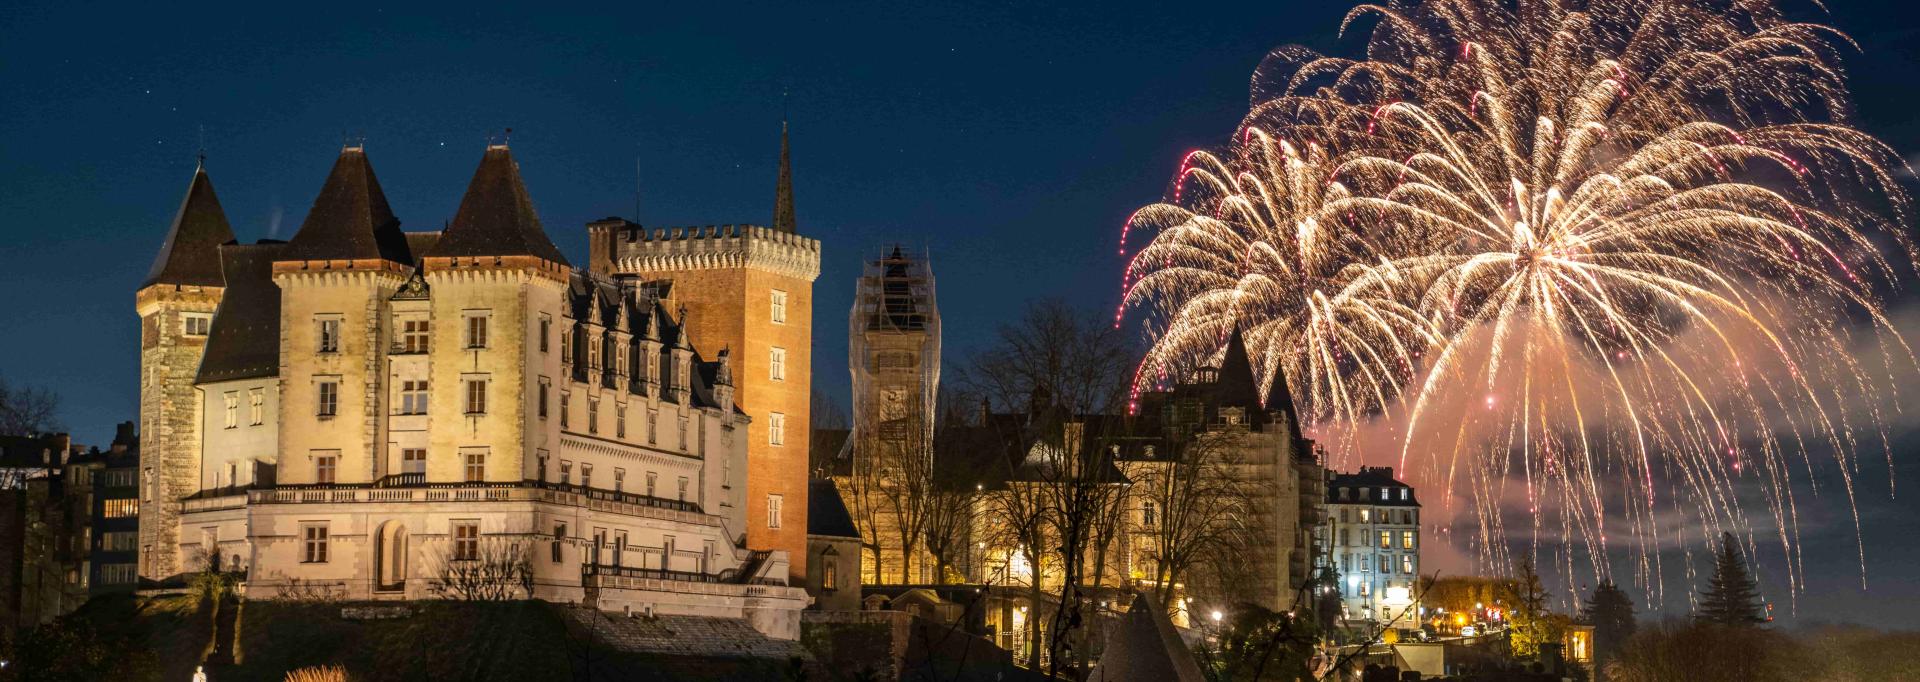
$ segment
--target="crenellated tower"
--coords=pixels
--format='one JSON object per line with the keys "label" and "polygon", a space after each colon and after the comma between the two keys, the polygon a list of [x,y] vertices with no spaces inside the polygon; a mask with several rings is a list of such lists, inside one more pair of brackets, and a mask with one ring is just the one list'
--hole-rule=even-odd
{"label": "crenellated tower", "polygon": [[699,347],[726,351],[739,406],[749,415],[747,494],[747,547],[757,550],[785,550],[791,559],[791,575],[804,580],[807,538],[812,285],[820,269],[820,241],[797,233],[787,130],[783,123],[773,226],[733,225],[649,229],[623,219],[609,218],[589,224],[591,269],[596,273],[638,278],[652,285],[670,305],[686,310],[682,323]]}
{"label": "crenellated tower", "polygon": [[224,292],[219,246],[235,240],[203,164],[197,167],[185,197],[156,258],[136,297],[136,309],[141,321],[141,466],[139,532],[139,572],[142,577],[160,579],[194,568],[179,566],[174,549],[179,541],[180,497],[197,489],[199,470],[198,405],[193,382],[204,352],[213,314]]}

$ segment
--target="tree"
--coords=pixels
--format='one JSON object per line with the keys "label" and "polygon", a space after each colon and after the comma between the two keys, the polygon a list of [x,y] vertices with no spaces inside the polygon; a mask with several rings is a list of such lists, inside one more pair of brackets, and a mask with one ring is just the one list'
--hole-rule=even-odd
{"label": "tree", "polygon": [[1557,642],[1561,634],[1547,607],[1549,593],[1543,586],[1531,556],[1522,556],[1517,564],[1514,579],[1503,592],[1510,612],[1511,630],[1510,641],[1514,657],[1528,659],[1539,656],[1542,645]]}
{"label": "tree", "polygon": [[[1163,605],[1176,602],[1175,586],[1190,582],[1190,571],[1204,562],[1220,569],[1234,564],[1235,549],[1244,549],[1236,525],[1254,517],[1252,505],[1230,470],[1242,449],[1242,432],[1231,430],[1200,430],[1196,424],[1173,425],[1167,442],[1173,447],[1165,461],[1152,464],[1134,485],[1142,489],[1143,502],[1153,504],[1155,517],[1147,529],[1153,545],[1148,553],[1153,561],[1155,596]],[[1231,588],[1230,581],[1214,575],[1218,588]]]}
{"label": "tree", "polygon": [[0,435],[27,436],[57,431],[60,427],[55,418],[60,403],[57,396],[41,388],[12,386],[0,375]]}
{"label": "tree", "polygon": [[1732,627],[1751,627],[1765,623],[1758,587],[1740,553],[1736,540],[1731,533],[1723,533],[1714,573],[1701,599],[1696,617],[1703,621]]}
{"label": "tree", "polygon": [[1609,579],[1601,581],[1585,604],[1586,617],[1594,627],[1594,659],[1596,664],[1603,665],[1617,654],[1627,639],[1633,635],[1637,627],[1634,606],[1628,595]]}
{"label": "tree", "polygon": [[429,582],[429,591],[443,599],[466,601],[499,601],[530,598],[533,590],[532,554],[531,543],[503,537],[480,538],[470,557],[442,556],[441,573]]}

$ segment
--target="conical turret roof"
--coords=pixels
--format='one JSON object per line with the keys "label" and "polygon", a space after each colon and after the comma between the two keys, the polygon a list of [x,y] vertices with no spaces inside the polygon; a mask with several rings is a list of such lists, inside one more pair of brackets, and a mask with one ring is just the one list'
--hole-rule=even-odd
{"label": "conical turret roof", "polygon": [[393,214],[362,147],[345,147],[339,156],[300,229],[289,242],[281,257],[285,260],[366,260],[381,259],[403,264],[412,263],[406,236],[399,229],[399,221]]}
{"label": "conical turret roof", "polygon": [[187,192],[141,288],[157,284],[183,285],[217,287],[223,284],[222,266],[219,246],[234,241],[234,236],[203,165],[199,164],[196,169]]}
{"label": "conical turret roof", "polygon": [[531,199],[507,145],[491,145],[487,149],[451,223],[426,257],[534,256],[563,266],[568,262],[544,232]]}

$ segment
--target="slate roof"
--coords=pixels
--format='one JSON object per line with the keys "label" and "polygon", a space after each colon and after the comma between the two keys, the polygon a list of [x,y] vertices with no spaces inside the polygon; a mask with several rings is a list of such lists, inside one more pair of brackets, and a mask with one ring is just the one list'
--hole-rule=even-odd
{"label": "slate roof", "polygon": [[163,284],[216,287],[222,285],[221,262],[218,246],[235,241],[233,233],[203,165],[197,166],[187,192],[156,257],[141,287]]}
{"label": "slate roof", "polygon": [[542,228],[532,201],[509,150],[506,145],[492,145],[487,148],[451,223],[440,240],[426,255],[430,257],[531,256],[566,266],[568,261],[552,243]]}
{"label": "slate roof", "polygon": [[[635,362],[650,362],[656,377],[669,378],[671,350],[684,336],[684,319],[676,320],[657,299],[644,293],[636,283],[575,269],[571,270],[565,306],[574,323],[594,321],[603,327],[622,331],[637,339],[647,339],[650,328],[657,332],[658,352],[652,357],[634,357]],[[707,361],[689,344],[686,349],[693,351],[689,381],[691,404],[698,407],[720,407],[714,387],[719,381],[719,360]],[[600,382],[600,377],[587,377],[589,352],[584,343],[574,343],[572,362],[577,378]],[[641,394],[639,376],[628,377],[631,384],[622,388],[634,394]],[[729,407],[740,413],[737,404]],[[563,329],[562,333],[572,333],[571,329]]]}
{"label": "slate roof", "polygon": [[380,259],[403,264],[414,263],[406,236],[399,228],[400,221],[394,216],[363,149],[358,147],[349,147],[342,150],[301,227],[291,240],[282,256],[282,260],[365,260]]}
{"label": "slate roof", "polygon": [[813,479],[809,481],[809,504],[807,534],[812,535],[855,538],[861,537],[837,488],[831,480]]}
{"label": "slate roof", "polygon": [[[1394,478],[1392,467],[1363,467],[1356,473],[1329,472],[1327,483],[1327,502],[1331,504],[1362,504],[1374,506],[1420,507],[1416,490],[1411,486]],[[1402,500],[1398,492],[1391,493],[1386,500],[1380,500],[1377,491],[1383,488],[1393,490],[1404,488],[1408,490],[1406,499]],[[1339,491],[1343,487],[1353,491],[1348,499],[1339,499]],[[1360,498],[1357,490],[1362,487],[1370,489],[1367,498]]]}
{"label": "slate roof", "polygon": [[195,379],[195,384],[250,378],[276,376],[279,363],[280,319],[281,301],[279,289],[272,279],[272,263],[281,258],[287,244],[275,241],[263,241],[252,245],[229,244],[220,248],[226,290],[215,312],[204,354]]}
{"label": "slate roof", "polygon": [[1088,682],[1137,681],[1145,680],[1157,682],[1201,682],[1206,679],[1160,605],[1145,594],[1138,595],[1129,610],[1117,625],[1108,630],[1101,660],[1088,678]]}
{"label": "slate roof", "polygon": [[426,232],[404,232],[410,254],[414,256],[416,260],[415,265],[421,256],[429,252],[440,239],[443,233],[439,231],[428,231]]}

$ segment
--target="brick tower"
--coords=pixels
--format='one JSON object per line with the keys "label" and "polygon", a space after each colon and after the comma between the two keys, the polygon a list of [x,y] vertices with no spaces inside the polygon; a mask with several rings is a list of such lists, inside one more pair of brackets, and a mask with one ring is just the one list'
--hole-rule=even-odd
{"label": "brick tower", "polygon": [[609,218],[590,224],[590,268],[596,273],[636,277],[657,285],[668,306],[685,309],[683,323],[697,346],[710,352],[730,351],[739,406],[749,415],[746,546],[756,550],[786,550],[793,577],[805,579],[808,500],[809,397],[811,382],[811,285],[819,274],[820,242],[796,232],[787,131],[783,123],[773,226],[734,225],[648,229],[623,219]]}
{"label": "brick tower", "polygon": [[233,234],[203,165],[197,166],[186,195],[151,268],[136,295],[136,310],[141,320],[140,437],[141,467],[139,529],[139,575],[157,580],[200,567],[176,565],[181,497],[198,489],[200,447],[198,441],[199,399],[193,383],[205,349],[211,319],[224,291],[219,246],[233,241]]}

